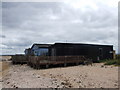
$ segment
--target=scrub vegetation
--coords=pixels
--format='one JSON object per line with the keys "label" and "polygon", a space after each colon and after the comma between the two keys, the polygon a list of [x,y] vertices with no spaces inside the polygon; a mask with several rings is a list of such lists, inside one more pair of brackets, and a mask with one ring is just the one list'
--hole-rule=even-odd
{"label": "scrub vegetation", "polygon": [[111,65],[120,66],[120,55],[116,55],[116,59],[110,59],[100,60],[99,63],[103,62],[105,66],[106,65]]}

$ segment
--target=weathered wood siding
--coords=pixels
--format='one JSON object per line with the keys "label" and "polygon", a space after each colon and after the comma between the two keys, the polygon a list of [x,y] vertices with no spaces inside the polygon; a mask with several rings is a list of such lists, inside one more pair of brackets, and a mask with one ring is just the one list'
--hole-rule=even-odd
{"label": "weathered wood siding", "polygon": [[54,65],[65,64],[76,63],[74,64],[84,63],[84,61],[91,61],[83,56],[29,56],[28,65],[34,68],[39,68],[44,65],[48,65],[46,66],[50,65]]}
{"label": "weathered wood siding", "polygon": [[22,64],[27,63],[29,59],[28,60],[28,56],[22,55],[13,55],[12,58],[12,63],[15,64]]}

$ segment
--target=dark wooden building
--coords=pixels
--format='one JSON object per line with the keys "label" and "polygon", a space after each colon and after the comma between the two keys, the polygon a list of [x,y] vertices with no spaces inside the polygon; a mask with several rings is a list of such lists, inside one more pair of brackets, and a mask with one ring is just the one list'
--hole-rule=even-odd
{"label": "dark wooden building", "polygon": [[113,59],[113,45],[101,45],[89,44],[73,43],[56,43],[54,44],[33,44],[31,48],[25,50],[25,54],[27,55],[42,56],[84,56],[88,58],[96,61],[96,60],[109,59]]}
{"label": "dark wooden building", "polygon": [[50,52],[49,50],[50,56],[78,56],[82,55],[93,60],[93,61],[105,59],[112,59],[113,57],[113,45],[101,45],[87,44],[73,43],[56,43],[50,46]]}

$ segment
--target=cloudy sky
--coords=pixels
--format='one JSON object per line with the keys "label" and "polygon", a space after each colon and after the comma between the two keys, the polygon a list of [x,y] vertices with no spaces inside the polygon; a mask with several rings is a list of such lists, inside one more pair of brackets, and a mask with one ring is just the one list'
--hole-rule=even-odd
{"label": "cloudy sky", "polygon": [[114,49],[118,51],[118,4],[118,0],[66,0],[62,2],[2,2],[2,7],[0,10],[2,10],[2,26],[0,26],[0,28],[2,27],[1,33],[0,31],[0,37],[2,41],[1,45],[0,46],[2,49],[2,54],[16,54],[24,53],[24,49],[27,48],[32,47],[30,46],[34,43],[45,43],[66,42],[80,43],[101,44],[105,44],[114,45]]}

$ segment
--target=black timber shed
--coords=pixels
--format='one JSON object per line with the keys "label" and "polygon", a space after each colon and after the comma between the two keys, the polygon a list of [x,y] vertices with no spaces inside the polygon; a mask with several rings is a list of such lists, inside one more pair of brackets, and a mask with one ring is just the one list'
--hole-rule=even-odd
{"label": "black timber shed", "polygon": [[51,44],[50,51],[50,56],[79,56],[81,55],[96,61],[97,60],[108,59],[112,59],[113,57],[113,45],[104,45],[90,44],[73,43],[56,43],[52,45]]}

